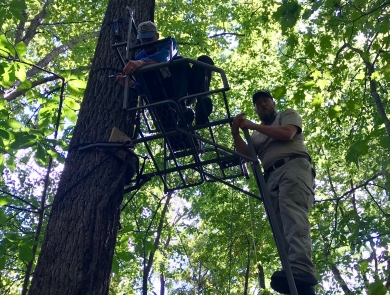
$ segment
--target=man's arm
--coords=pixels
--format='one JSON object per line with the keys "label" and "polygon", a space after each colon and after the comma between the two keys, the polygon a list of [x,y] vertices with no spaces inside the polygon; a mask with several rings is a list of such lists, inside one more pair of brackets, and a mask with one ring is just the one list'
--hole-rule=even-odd
{"label": "man's arm", "polygon": [[146,65],[154,64],[158,62],[152,60],[146,61],[142,59],[137,59],[139,60],[130,60],[125,66],[123,70],[124,73],[127,74],[131,75],[132,74],[138,69]]}
{"label": "man's arm", "polygon": [[250,153],[249,148],[245,141],[242,138],[239,133],[240,123],[243,119],[244,113],[243,113],[236,115],[233,120],[231,130],[234,142],[235,147],[238,152],[247,156],[250,156]]}
{"label": "man's arm", "polygon": [[[155,63],[168,62],[170,59],[170,52],[171,44],[170,42],[166,42],[160,47],[158,49],[156,53],[148,55],[147,57],[141,57],[142,60],[147,63],[151,62]],[[178,53],[178,49],[176,40],[172,37],[172,57],[173,57]]]}
{"label": "man's arm", "polygon": [[[149,55],[146,54],[145,51],[141,51],[136,57],[135,60],[130,60],[125,66],[123,70],[124,74],[133,74],[135,71],[144,66],[169,61],[171,44],[172,43],[168,42],[162,46],[156,53]],[[178,52],[176,39],[172,38],[173,47],[172,56],[175,56]]]}
{"label": "man's arm", "polygon": [[288,141],[292,139],[297,132],[298,131],[298,127],[294,125],[290,125],[290,124],[282,126],[270,126],[258,124],[254,123],[249,120],[245,119],[242,119],[240,123],[240,128],[246,128],[248,129],[257,131],[265,135],[274,139],[279,140]]}

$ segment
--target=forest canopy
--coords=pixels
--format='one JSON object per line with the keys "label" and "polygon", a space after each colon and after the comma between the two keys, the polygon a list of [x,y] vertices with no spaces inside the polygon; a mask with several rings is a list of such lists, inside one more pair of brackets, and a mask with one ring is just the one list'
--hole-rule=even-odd
{"label": "forest canopy", "polygon": [[[202,54],[210,55],[218,66],[225,71],[231,88],[228,94],[229,107],[233,114],[245,111],[248,118],[256,120],[250,96],[258,89],[269,89],[275,98],[277,109],[295,108],[302,117],[305,140],[316,169],[316,199],[309,218],[312,225],[313,258],[320,281],[317,294],[361,294],[384,295],[390,293],[390,156],[390,32],[390,2],[382,0],[266,1],[175,0],[155,2],[154,15],[161,37],[173,36],[177,40],[181,56],[195,58]],[[73,1],[0,0],[0,173],[0,294],[26,294],[35,268],[70,142],[74,133],[88,80],[99,35],[113,32],[101,26],[109,1]],[[118,233],[111,272],[110,294],[141,294],[144,280],[155,294],[194,294],[274,294],[269,285],[269,276],[281,266],[262,203],[219,183],[209,183],[165,195],[157,177],[140,189],[135,196],[128,194],[124,196],[124,202],[130,201],[120,214],[121,229]],[[236,179],[236,184],[257,193],[254,180]],[[122,68],[101,70],[102,77],[117,74]],[[258,268],[265,281],[265,289],[259,285]]]}

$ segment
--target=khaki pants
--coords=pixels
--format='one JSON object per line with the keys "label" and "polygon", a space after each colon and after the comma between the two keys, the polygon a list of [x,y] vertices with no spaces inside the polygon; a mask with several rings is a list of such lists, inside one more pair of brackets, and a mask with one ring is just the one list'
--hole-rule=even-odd
{"label": "khaki pants", "polygon": [[298,158],[290,161],[269,174],[267,184],[280,231],[284,234],[284,244],[289,260],[291,267],[295,267],[315,275],[315,269],[311,259],[312,245],[310,235],[310,224],[308,220],[308,213],[314,201],[314,177],[315,173],[310,164],[306,159]]}

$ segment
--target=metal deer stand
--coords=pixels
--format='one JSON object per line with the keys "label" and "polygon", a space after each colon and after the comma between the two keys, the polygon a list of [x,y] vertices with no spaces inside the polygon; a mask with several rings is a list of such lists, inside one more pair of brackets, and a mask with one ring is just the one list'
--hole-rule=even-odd
{"label": "metal deer stand", "polygon": [[[233,118],[229,110],[229,104],[225,93],[229,90],[229,85],[224,71],[218,67],[189,58],[181,58],[173,59],[171,50],[170,61],[144,66],[136,71],[132,77],[126,77],[123,105],[124,111],[137,118],[135,129],[130,131],[121,131],[114,127],[110,141],[105,143],[94,143],[78,148],[84,150],[95,148],[115,149],[134,154],[144,160],[136,172],[136,177],[128,180],[128,185],[125,189],[125,193],[138,189],[144,184],[154,177],[159,177],[164,187],[164,192],[169,192],[199,185],[205,182],[220,182],[263,202],[271,227],[283,268],[286,273],[291,295],[298,295],[297,291],[283,242],[283,236],[279,230],[261,168],[248,130],[244,131],[246,140],[250,150],[250,157],[240,154],[235,150],[233,140],[230,135],[230,129]],[[190,74],[194,66],[213,73],[210,89],[197,93],[189,94],[187,86],[191,83]],[[142,49],[146,44],[130,47],[129,41],[132,33],[136,33],[132,10],[127,7],[129,14],[129,24],[128,41],[120,43],[115,43],[112,47],[116,51],[124,66],[130,57],[129,52]],[[185,121],[188,109],[195,109],[195,118],[197,110],[196,104],[206,97],[210,98],[213,105],[213,110],[209,117],[203,123],[198,125]],[[245,190],[235,185],[230,180],[240,177],[249,178],[245,161],[250,163],[260,192],[260,196]],[[129,94],[132,90],[127,87],[129,79],[133,79],[142,86],[145,93],[134,102],[129,103]],[[169,37],[164,39],[149,43],[148,46],[171,42],[173,38]],[[125,61],[121,56],[119,48],[126,47],[126,56]]]}

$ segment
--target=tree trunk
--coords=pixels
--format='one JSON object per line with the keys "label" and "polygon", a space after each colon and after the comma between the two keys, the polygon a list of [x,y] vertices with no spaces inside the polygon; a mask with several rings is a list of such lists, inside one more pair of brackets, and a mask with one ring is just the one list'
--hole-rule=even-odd
{"label": "tree trunk", "polygon": [[[151,19],[154,12],[154,0],[139,1],[110,0],[107,9],[93,60],[89,79],[75,130],[69,149],[69,153],[53,205],[40,254],[33,278],[29,295],[62,294],[82,295],[91,294],[108,294],[112,261],[119,222],[120,209],[126,177],[127,163],[116,158],[113,153],[106,150],[96,149],[85,151],[78,151],[78,145],[87,143],[108,142],[112,127],[117,127],[131,136],[132,120],[127,120],[129,113],[122,110],[123,88],[113,79],[108,78],[109,74],[105,68],[123,68],[111,46],[114,42],[112,21],[117,18],[129,19],[126,10],[127,5],[133,8],[136,23]],[[127,23],[120,23],[121,32],[125,41],[127,32]],[[129,157],[128,162],[135,161],[134,158]]]}
{"label": "tree trunk", "polygon": [[248,247],[247,258],[247,262],[245,276],[244,294],[245,295],[247,295],[248,294],[249,282],[250,269],[251,253],[251,243],[249,237],[247,236]]}
{"label": "tree trunk", "polygon": [[148,291],[148,281],[150,273],[154,260],[154,256],[159,247],[160,241],[161,236],[165,220],[166,220],[166,215],[168,211],[171,198],[172,198],[173,193],[172,192],[167,195],[167,197],[161,215],[159,223],[157,230],[155,234],[156,236],[154,242],[153,249],[149,254],[148,260],[145,266],[144,265],[143,280],[143,284],[142,293],[143,295],[147,295]]}

